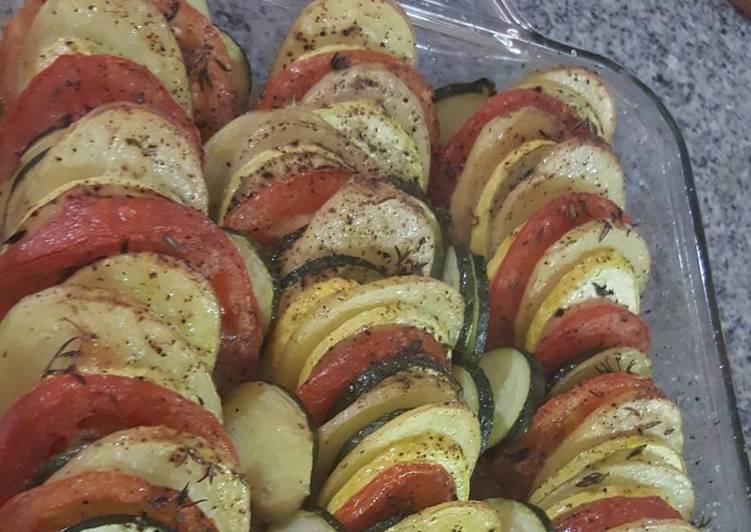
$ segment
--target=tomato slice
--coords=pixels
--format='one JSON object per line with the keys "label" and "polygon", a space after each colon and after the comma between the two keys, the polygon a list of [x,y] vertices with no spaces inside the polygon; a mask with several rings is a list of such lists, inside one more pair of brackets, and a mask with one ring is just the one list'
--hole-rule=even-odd
{"label": "tomato slice", "polygon": [[435,464],[416,463],[412,464],[397,464],[382,472],[365,487],[343,505],[334,515],[347,531],[355,531],[364,530],[381,521],[397,515],[410,514],[435,505],[454,500],[456,494],[454,481],[444,468]]}
{"label": "tomato slice", "polygon": [[151,0],[165,17],[175,36],[183,56],[191,88],[194,111],[194,121],[205,140],[244,110],[240,108],[240,103],[234,82],[232,64],[227,50],[216,27],[186,0]]}
{"label": "tomato slice", "polygon": [[222,222],[226,227],[249,234],[262,245],[272,245],[285,235],[291,233],[307,224],[314,213],[354,175],[345,169],[317,169],[290,176],[271,183],[230,210]]}
{"label": "tomato slice", "polygon": [[614,497],[597,501],[558,520],[556,524],[556,532],[604,532],[612,528],[643,519],[681,519],[681,515],[660,497]]}
{"label": "tomato slice", "polygon": [[437,117],[433,100],[434,93],[432,88],[411,65],[390,55],[366,50],[344,50],[335,52],[317,54],[309,58],[297,61],[275,75],[269,80],[256,106],[259,110],[285,107],[294,102],[302,100],[311,88],[330,72],[347,68],[356,65],[370,63],[381,63],[406,84],[409,89],[419,98],[427,122],[431,144],[434,150],[440,149],[440,136]]}
{"label": "tomato slice", "polygon": [[86,115],[89,111],[107,103],[124,101],[147,105],[171,120],[181,128],[200,153],[201,143],[200,135],[181,107],[175,102],[159,80],[148,69],[127,59],[104,55],[84,55],[77,54],[61,56],[33,79],[11,107],[7,108],[0,125],[0,184],[14,172],[21,154],[40,136],[52,130],[65,127]]}
{"label": "tomato slice", "polygon": [[110,375],[62,375],[43,380],[31,391],[17,400],[5,413],[0,420],[0,504],[22,491],[42,465],[55,455],[72,449],[83,443],[96,440],[117,431],[140,426],[164,426],[201,437],[236,458],[234,447],[218,420],[199,405],[171,391],[146,381]]}
{"label": "tomato slice", "polygon": [[536,212],[524,225],[511,244],[492,281],[489,293],[490,323],[488,334],[488,347],[500,347],[514,345],[513,323],[527,284],[538,261],[547,249],[567,232],[575,227],[593,220],[606,220],[612,223],[627,224],[628,220],[621,209],[607,198],[596,194],[582,193],[572,193],[554,199]]}
{"label": "tomato slice", "polygon": [[415,327],[401,326],[383,326],[362,332],[340,342],[327,352],[314,368],[308,380],[297,389],[297,396],[315,423],[321,424],[325,422],[334,404],[352,381],[371,366],[389,358],[414,354],[422,354],[445,366],[447,362],[446,349],[429,334]]}
{"label": "tomato slice", "polygon": [[478,136],[486,124],[497,117],[511,113],[525,107],[535,107],[559,119],[562,130],[572,135],[578,134],[585,135],[589,134],[585,124],[568,105],[551,96],[530,89],[514,89],[499,93],[491,98],[465,122],[446,147],[431,178],[428,192],[435,206],[447,208],[459,177]]}
{"label": "tomato slice", "polygon": [[14,102],[16,98],[18,62],[26,37],[37,14],[44,4],[46,0],[27,0],[15,16],[5,27],[0,44],[0,102],[6,111]]}
{"label": "tomato slice", "polygon": [[5,530],[40,532],[62,530],[95,517],[119,515],[145,516],[180,532],[217,532],[217,528],[211,519],[204,515],[199,506],[186,499],[184,494],[167,488],[153,486],[140,478],[113,471],[92,471],[73,477],[45,484],[15,496],[0,508],[0,522]]}
{"label": "tomato slice", "polygon": [[534,478],[547,457],[555,450],[561,441],[581,424],[587,416],[601,406],[630,391],[641,397],[665,397],[651,380],[623,372],[600,375],[581,383],[570,390],[547,401],[535,414],[527,432],[519,438],[486,454],[476,468],[473,478],[473,496],[480,498],[501,496],[526,501]]}
{"label": "tomato slice", "polygon": [[567,362],[574,360],[584,355],[615,347],[632,347],[645,353],[649,352],[651,336],[649,327],[641,318],[628,310],[611,303],[598,303],[568,310],[560,317],[553,318],[535,352],[535,356],[548,372],[553,372]]}
{"label": "tomato slice", "polygon": [[181,258],[210,281],[220,304],[222,315],[222,341],[214,376],[220,385],[245,381],[254,377],[262,338],[260,314],[243,260],[226,234],[200,212],[159,197],[95,196],[88,189],[76,189],[45,207],[57,210],[38,229],[25,233],[0,256],[0,274],[5,288],[0,295],[0,319],[21,298],[56,284],[72,271],[101,258],[127,252],[151,251]]}

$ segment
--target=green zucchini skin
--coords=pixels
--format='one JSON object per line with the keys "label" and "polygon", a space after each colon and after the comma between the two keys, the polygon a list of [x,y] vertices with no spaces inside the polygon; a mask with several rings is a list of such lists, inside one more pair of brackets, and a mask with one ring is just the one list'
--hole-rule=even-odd
{"label": "green zucchini skin", "polygon": [[447,374],[446,370],[435,362],[424,355],[417,355],[401,356],[384,360],[372,366],[350,383],[345,391],[338,399],[329,416],[334,416],[355,402],[357,398],[366,393],[385,379],[397,373],[408,369]]}
{"label": "green zucchini skin", "polygon": [[494,96],[497,92],[496,87],[494,82],[486,78],[480,78],[470,82],[448,84],[435,90],[433,101],[437,102],[447,98],[469,93],[474,94],[479,94],[487,96]]}
{"label": "green zucchini skin", "polygon": [[365,530],[364,532],[384,532],[386,531],[398,523],[403,519],[403,515],[396,515],[381,521],[373,525]]}
{"label": "green zucchini skin", "polygon": [[272,267],[275,274],[279,275],[280,265],[280,261],[285,252],[291,247],[294,242],[301,238],[308,226],[303,226],[295,231],[284,236],[280,240],[271,250],[268,256],[268,259]]}
{"label": "green zucchini skin", "polygon": [[118,515],[100,516],[92,518],[72,526],[63,529],[62,532],[83,532],[107,525],[135,525],[134,530],[145,530],[163,532],[176,532],[176,530],[148,517],[119,514]]}
{"label": "green zucchini skin", "polygon": [[446,253],[443,276],[443,281],[458,290],[465,303],[463,322],[455,347],[456,351],[461,354],[462,358],[467,357],[470,347],[469,343],[474,327],[475,288],[474,283],[474,269],[471,256],[466,246],[459,244],[448,248]]}
{"label": "green zucchini skin", "polygon": [[463,360],[455,363],[455,366],[464,369],[469,375],[474,383],[478,399],[478,409],[477,416],[480,424],[481,432],[481,453],[487,449],[493,424],[493,418],[495,406],[492,388],[490,383],[487,377],[481,368],[471,361]]}
{"label": "green zucchini skin", "polygon": [[536,412],[544,401],[547,394],[547,385],[544,370],[534,357],[523,351],[521,351],[530,366],[531,377],[529,391],[526,401],[516,421],[507,434],[507,438],[514,438],[526,432]]}
{"label": "green zucchini skin", "polygon": [[334,276],[339,276],[365,283],[386,277],[386,272],[381,268],[361,258],[344,255],[331,255],[307,262],[284,277],[280,283],[280,288],[284,290],[295,284],[303,282],[306,278],[320,274],[325,275],[330,273]]}
{"label": "green zucchini skin", "polygon": [[489,285],[486,262],[483,256],[472,253],[471,256],[474,267],[475,295],[477,306],[475,329],[476,335],[474,339],[472,352],[475,359],[479,359],[485,351],[487,343],[489,320]]}
{"label": "green zucchini skin", "polygon": [[75,448],[56,455],[47,460],[35,473],[28,485],[28,489],[39,486],[45,483],[50,477],[64,466],[78,454],[87,444],[83,444]]}

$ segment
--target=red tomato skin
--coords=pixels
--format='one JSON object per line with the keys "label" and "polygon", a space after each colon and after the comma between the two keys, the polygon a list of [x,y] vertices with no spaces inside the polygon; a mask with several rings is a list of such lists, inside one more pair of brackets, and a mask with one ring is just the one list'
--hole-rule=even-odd
{"label": "red tomato skin", "polygon": [[681,519],[681,515],[660,497],[642,497],[638,498],[622,497],[614,497],[597,501],[560,518],[555,523],[557,532],[605,532],[612,528],[643,519]]}
{"label": "red tomato skin", "polygon": [[354,532],[366,529],[381,521],[396,515],[415,513],[423,509],[455,499],[456,493],[454,481],[448,473],[438,464],[397,464],[385,470],[359,492],[347,501],[334,515],[346,530]]}
{"label": "red tomato skin", "polygon": [[219,386],[246,381],[254,377],[262,339],[260,315],[243,260],[225,233],[199,212],[160,197],[95,196],[86,190],[78,189],[56,200],[58,211],[40,228],[24,235],[0,256],[0,276],[7,288],[0,294],[0,319],[19,299],[61,282],[68,273],[102,258],[128,252],[147,251],[169,255],[183,260],[209,280],[220,303],[222,318],[222,343],[214,374]]}
{"label": "red tomato skin", "polygon": [[535,352],[535,356],[548,373],[552,373],[566,363],[577,359],[582,355],[616,347],[629,347],[648,353],[650,348],[651,336],[649,327],[641,318],[628,310],[611,303],[605,303],[570,309],[547,326],[546,331]]}
{"label": "red tomato skin", "polygon": [[151,0],[163,14],[174,34],[181,51],[186,68],[191,91],[194,111],[194,121],[204,140],[208,140],[213,134],[242,112],[234,82],[230,57],[217,29],[211,21],[185,0]]}
{"label": "red tomato skin", "polygon": [[218,532],[213,520],[204,515],[199,505],[193,504],[178,492],[167,488],[153,486],[140,478],[113,471],[92,471],[76,476],[42,485],[19,494],[0,507],[0,519],[4,530],[19,532],[51,532],[64,529],[95,517],[110,515],[144,515],[175,529],[179,532]]}
{"label": "red tomato skin", "polygon": [[473,476],[473,496],[478,498],[503,497],[526,501],[534,479],[546,459],[557,447],[560,442],[583,422],[588,415],[601,406],[617,399],[665,397],[651,380],[624,372],[599,375],[576,386],[567,392],[551,398],[536,412],[527,432],[515,440],[496,447],[481,458]]}
{"label": "red tomato skin", "polygon": [[326,422],[335,403],[351,382],[371,366],[389,358],[414,354],[422,354],[444,366],[448,363],[446,349],[427,333],[414,327],[398,326],[385,326],[368,330],[341,341],[325,354],[315,367],[306,382],[296,390],[297,396],[308,412],[314,422],[320,425]]}
{"label": "red tomato skin", "polygon": [[33,78],[26,88],[7,110],[0,124],[0,183],[9,178],[17,166],[19,157],[42,135],[53,130],[66,127],[99,106],[114,102],[129,102],[146,105],[169,119],[179,127],[194,146],[197,153],[202,153],[200,135],[181,107],[175,102],[159,80],[146,68],[126,59],[112,56],[74,54],[61,56],[46,69]]}
{"label": "red tomato skin", "polygon": [[79,444],[81,435],[85,435],[87,440],[100,438],[117,431],[140,426],[164,426],[204,438],[236,460],[236,454],[233,446],[218,420],[201,406],[171,391],[146,381],[111,375],[60,375],[43,380],[36,387],[13,403],[0,419],[0,505],[21,491],[39,468],[54,455],[69,450]]}
{"label": "red tomato skin", "polygon": [[582,224],[599,219],[622,225],[629,222],[619,207],[603,196],[587,193],[572,193],[554,199],[536,212],[524,225],[514,240],[491,282],[489,293],[490,323],[488,334],[488,344],[490,348],[514,345],[524,339],[515,339],[513,333],[514,320],[530,277],[538,261],[545,251],[568,231]]}
{"label": "red tomato skin", "polygon": [[563,130],[570,135],[589,135],[583,122],[570,107],[554,97],[529,89],[513,89],[499,93],[492,97],[468,119],[452,138],[444,150],[430,179],[429,194],[435,207],[448,208],[452,194],[468,157],[480,133],[486,124],[497,117],[514,112],[525,107],[534,107],[558,119]]}
{"label": "red tomato skin", "polygon": [[354,175],[345,169],[317,169],[290,176],[271,183],[252,196],[247,198],[229,211],[222,223],[227,227],[249,235],[262,245],[273,246],[283,236],[305,225],[304,220],[297,228],[286,227],[281,233],[276,225],[294,216],[307,215],[311,216]]}

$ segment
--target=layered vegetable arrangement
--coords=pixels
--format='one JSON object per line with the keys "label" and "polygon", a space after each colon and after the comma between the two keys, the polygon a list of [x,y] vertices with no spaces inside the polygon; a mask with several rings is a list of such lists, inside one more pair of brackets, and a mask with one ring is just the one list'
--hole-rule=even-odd
{"label": "layered vegetable arrangement", "polygon": [[249,531],[354,531],[686,531],[695,500],[681,455],[683,440],[680,411],[651,380],[649,328],[637,313],[650,273],[649,249],[625,213],[624,174],[609,143],[615,132],[614,101],[600,77],[578,68],[537,72],[501,93],[487,79],[433,90],[415,69],[415,36],[407,15],[391,0],[312,0],[293,24],[253,111],[246,113],[250,70],[238,46],[212,24],[205,7],[182,0],[29,0],[6,29],[0,49],[0,174],[3,247],[0,257],[0,528],[18,531]]}

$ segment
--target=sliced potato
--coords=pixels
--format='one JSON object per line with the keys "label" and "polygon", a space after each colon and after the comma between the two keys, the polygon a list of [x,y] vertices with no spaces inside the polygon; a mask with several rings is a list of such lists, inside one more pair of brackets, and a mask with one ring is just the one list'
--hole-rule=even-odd
{"label": "sliced potato", "polygon": [[347,168],[346,163],[334,153],[313,143],[298,144],[282,146],[264,151],[256,155],[244,164],[230,177],[218,215],[217,219],[221,221],[232,208],[240,204],[246,199],[255,195],[266,187],[277,181],[293,175],[315,169]]}
{"label": "sliced potato", "polygon": [[427,190],[428,178],[428,169],[424,168],[421,162],[421,155],[414,140],[400,124],[388,114],[382,105],[373,101],[362,99],[331,104],[314,112],[339,131],[343,136],[370,156],[373,161],[378,164],[382,174],[395,177],[407,182],[419,185],[423,191]]}
{"label": "sliced potato", "polygon": [[334,494],[327,505],[327,510],[333,515],[379,475],[393,466],[411,464],[432,464],[439,465],[453,480],[456,490],[456,499],[461,500],[467,500],[469,496],[469,483],[472,466],[468,464],[459,445],[455,442],[441,437],[431,431],[427,431],[418,435],[395,442],[381,451],[352,475],[350,479]]}
{"label": "sliced potato", "polygon": [[651,379],[652,373],[652,365],[648,355],[638,350],[627,347],[615,347],[593,355],[577,365],[560,378],[551,388],[549,394],[551,396],[563,393],[583,382],[598,375],[623,371]]}
{"label": "sliced potato", "polygon": [[146,306],[154,316],[175,328],[181,337],[195,350],[206,354],[206,360],[215,360],[219,349],[221,313],[219,304],[211,286],[205,277],[192,270],[183,262],[172,257],[150,253],[138,253],[113,256],[83,267],[66,280],[65,284],[109,290]]}
{"label": "sliced potato", "polygon": [[474,209],[474,224],[471,230],[470,248],[475,253],[488,257],[497,248],[496,241],[492,233],[492,223],[511,190],[524,179],[530,176],[537,164],[553,149],[556,144],[548,140],[536,139],[525,143],[508,154],[496,168],[484,188]]}
{"label": "sliced potato", "polygon": [[410,409],[429,404],[436,404],[461,401],[461,391],[456,382],[442,373],[410,369],[386,378],[372,389],[360,397],[353,403],[319,428],[319,446],[314,477],[318,486],[325,479],[343,445],[360,429],[392,412]]}
{"label": "sliced potato", "polygon": [[651,259],[647,243],[636,231],[629,227],[620,226],[607,221],[596,220],[581,225],[569,231],[545,251],[537,263],[528,281],[515,319],[514,330],[516,338],[524,338],[534,315],[553,288],[565,275],[588,255],[599,249],[611,249],[617,251],[633,268],[639,291],[643,292],[650,275]]}
{"label": "sliced potato", "polygon": [[[422,406],[401,414],[364,439],[340,462],[326,481],[318,496],[319,504],[328,506],[329,502],[356,473],[387,449],[397,442],[428,433],[456,444],[470,468],[474,467],[480,450],[480,430],[478,420],[467,407],[459,403]],[[461,493],[457,485],[457,497]]]}
{"label": "sliced potato", "polygon": [[308,379],[316,366],[327,353],[340,342],[350,337],[375,327],[390,325],[396,325],[417,328],[429,334],[441,344],[447,344],[449,340],[447,332],[443,328],[442,324],[432,315],[426,313],[414,305],[402,303],[381,306],[367,310],[343,323],[319,342],[306,358],[298,379],[297,385],[302,386]]}
{"label": "sliced potato", "polygon": [[51,64],[58,56],[73,53],[114,55],[129,59],[148,68],[164,85],[178,104],[192,117],[191,93],[182,54],[172,31],[154,2],[139,0],[46,0],[37,14],[27,35],[19,59],[18,94],[24,89],[32,77]]}
{"label": "sliced potato", "polygon": [[320,108],[337,103],[360,100],[369,100],[381,106],[392,120],[396,122],[414,141],[423,170],[425,185],[430,174],[432,150],[428,125],[428,120],[420,100],[404,82],[385,65],[379,63],[356,64],[342,70],[335,70],[326,75],[308,91],[302,101],[304,105]]}
{"label": "sliced potato", "polygon": [[241,471],[246,475],[253,494],[252,501],[252,513],[266,523],[283,521],[299,510],[310,491],[311,475],[315,453],[316,433],[309,425],[307,414],[295,400],[279,387],[262,382],[247,382],[232,391],[225,401],[225,427],[238,453]]}
{"label": "sliced potato", "polygon": [[415,35],[408,17],[394,0],[369,0],[354,2],[347,0],[311,0],[302,11],[293,25],[279,52],[272,70],[272,76],[286,67],[305,53],[330,45],[355,45],[378,52],[386,53],[414,64],[416,50]]}
{"label": "sliced potato", "polygon": [[517,84],[517,88],[533,88],[563,101],[575,110],[582,118],[592,124],[599,135],[609,142],[613,139],[616,126],[616,109],[613,96],[604,81],[592,71],[582,68],[568,67],[534,73]]}
{"label": "sliced potato", "polygon": [[2,348],[0,359],[0,411],[4,411],[17,397],[30,389],[48,371],[54,372],[75,370],[81,373],[104,373],[150,380],[201,404],[221,420],[221,406],[210,375],[215,359],[191,348],[174,329],[154,316],[147,307],[109,291],[72,285],[63,285],[50,288],[27,297],[14,306],[0,323],[0,344]]}
{"label": "sliced potato", "polygon": [[534,352],[543,334],[545,327],[560,310],[566,311],[575,305],[594,299],[606,299],[626,308],[634,314],[638,314],[640,305],[640,292],[633,267],[627,259],[617,251],[611,248],[605,248],[593,252],[585,256],[563,275],[543,300],[534,315],[525,336],[525,347],[528,352]]}
{"label": "sliced potato", "polygon": [[542,139],[562,141],[565,133],[555,117],[535,108],[525,107],[517,111],[500,116],[487,123],[478,136],[468,157],[450,202],[451,226],[451,235],[454,242],[468,242],[473,221],[472,215],[486,184],[495,169],[511,151],[531,140]]}
{"label": "sliced potato", "polygon": [[201,167],[201,154],[177,126],[149,108],[129,103],[115,103],[100,107],[72,125],[47,153],[16,186],[9,199],[6,214],[6,228],[15,229],[29,212],[52,192],[73,182],[100,176],[123,177],[139,183],[145,187],[165,192],[180,202],[203,212],[207,211],[208,197]]}
{"label": "sliced potato", "polygon": [[500,519],[495,511],[482,501],[453,501],[427,508],[407,517],[387,530],[387,532],[423,532],[428,530],[438,532],[496,532],[504,530]]}
{"label": "sliced potato", "polygon": [[234,459],[221,450],[210,445],[206,440],[163,427],[140,427],[113,433],[84,448],[50,478],[50,482],[76,476],[88,471],[113,470],[143,478],[152,485],[166,487],[181,493],[184,489],[191,502],[198,505],[220,530],[228,532],[247,532],[250,528],[250,490],[243,476],[237,471]]}
{"label": "sliced potato", "polygon": [[356,176],[343,185],[315,214],[304,232],[281,256],[281,274],[286,275],[311,260],[329,255],[346,255],[363,259],[383,269],[390,275],[412,273],[431,275],[442,262],[442,245],[440,229],[433,215],[422,202],[386,182]]}
{"label": "sliced potato", "polygon": [[499,268],[506,256],[516,236],[521,228],[517,228],[512,234],[505,238],[495,251],[492,257],[487,264],[487,268],[488,277],[491,283]]}
{"label": "sliced potato", "polygon": [[490,98],[496,94],[496,88],[494,82],[486,78],[481,78],[472,82],[464,83],[453,83],[436,89],[434,99],[436,103],[436,112],[440,128],[441,144],[444,148],[468,119],[486,103]]}
{"label": "sliced potato", "polygon": [[314,306],[309,308],[305,316],[301,318],[283,350],[276,358],[276,364],[272,364],[274,380],[289,389],[294,389],[302,367],[308,354],[332,331],[341,324],[363,312],[380,306],[397,303],[414,305],[425,313],[436,317],[447,333],[450,345],[454,345],[458,336],[464,309],[463,300],[457,291],[441,282],[430,278],[413,276],[403,276],[384,279],[338,292],[320,301]]}
{"label": "sliced potato", "polygon": [[205,161],[204,170],[210,198],[210,212],[216,216],[229,180],[244,164],[266,150],[291,145],[308,143],[315,144],[333,153],[342,159],[348,167],[363,175],[376,176],[385,179],[389,177],[380,173],[379,166],[365,153],[346,139],[334,128],[323,119],[306,110],[288,108],[269,111],[255,111],[239,117],[229,123],[212,137],[205,145]]}

